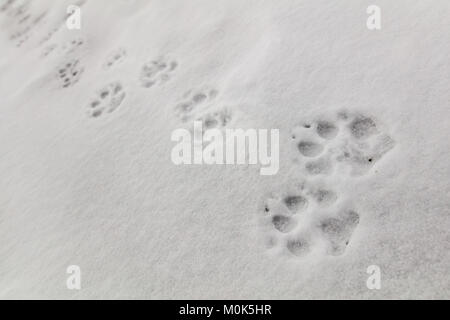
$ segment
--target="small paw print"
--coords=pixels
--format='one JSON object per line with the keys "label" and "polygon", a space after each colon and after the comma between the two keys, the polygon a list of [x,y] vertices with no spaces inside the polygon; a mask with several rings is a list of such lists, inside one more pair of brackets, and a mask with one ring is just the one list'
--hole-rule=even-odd
{"label": "small paw print", "polygon": [[87,108],[89,118],[98,118],[106,114],[110,114],[120,107],[126,97],[126,93],[121,83],[119,82],[112,82],[99,90],[96,94],[95,98],[92,99]]}
{"label": "small paw print", "polygon": [[164,57],[161,57],[154,60],[148,62],[142,66],[139,78],[140,83],[142,87],[146,88],[150,88],[156,85],[165,83],[170,80],[173,74],[178,66],[178,61]]}

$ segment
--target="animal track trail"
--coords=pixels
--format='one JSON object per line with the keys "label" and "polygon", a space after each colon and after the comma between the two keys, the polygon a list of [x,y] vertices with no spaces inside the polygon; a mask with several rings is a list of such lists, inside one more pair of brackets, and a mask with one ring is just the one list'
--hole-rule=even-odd
{"label": "animal track trail", "polygon": [[[46,24],[51,23],[53,24],[51,30],[46,33],[44,37],[37,41],[37,45],[40,46],[50,40],[59,30],[65,26],[66,20],[71,14],[63,14],[55,20],[46,12],[33,12],[33,1],[27,0],[5,0],[0,6],[0,13],[4,14],[9,19],[8,23],[10,28],[13,30],[9,36],[9,38],[16,47],[20,48],[31,39],[33,35],[40,36],[42,35],[42,31],[38,29],[42,26],[42,22],[46,20]],[[86,2],[86,0],[81,0],[71,3],[81,8]]]}
{"label": "animal track trail", "polygon": [[139,79],[141,86],[145,88],[150,88],[156,85],[160,85],[170,80],[173,74],[178,67],[178,63],[176,60],[165,57],[160,57],[144,64],[141,68]]}
{"label": "animal track trail", "polygon": [[102,88],[97,92],[95,96],[90,102],[87,107],[87,113],[90,118],[99,118],[107,115],[112,113],[118,109],[121,105],[126,97],[126,93],[121,82],[112,82]]}
{"label": "animal track trail", "polygon": [[30,2],[23,2],[17,6],[13,7],[13,1],[8,7],[8,2],[1,8],[7,13],[11,20],[11,27],[13,30],[9,37],[10,41],[12,41],[16,47],[20,47],[28,41],[41,22],[46,18],[47,14],[46,12],[43,12],[35,14],[31,13],[30,6]]}
{"label": "animal track trail", "polygon": [[299,158],[303,164],[305,173],[312,176],[321,175],[329,175],[336,171],[334,168],[339,164],[346,164],[350,169],[350,174],[354,176],[364,175],[395,146],[394,140],[380,129],[380,126],[374,118],[357,113],[351,114],[345,111],[342,111],[333,116],[321,117],[311,122],[306,122],[294,128],[292,138],[296,143]]}
{"label": "animal track trail", "polygon": [[293,255],[297,257],[303,257],[309,253],[310,253],[311,249],[311,240],[306,237],[302,235],[301,235],[288,240],[286,244],[286,249]]}
{"label": "animal track trail", "polygon": [[76,84],[80,79],[84,71],[84,67],[82,67],[79,60],[78,59],[74,59],[67,62],[58,68],[57,75],[58,78],[61,84],[62,89],[63,88],[68,88]]}

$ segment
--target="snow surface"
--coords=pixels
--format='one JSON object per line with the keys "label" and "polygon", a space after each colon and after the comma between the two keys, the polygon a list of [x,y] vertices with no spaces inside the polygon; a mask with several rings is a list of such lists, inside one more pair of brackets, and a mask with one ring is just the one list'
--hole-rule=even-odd
{"label": "snow surface", "polygon": [[[152,0],[89,0],[82,4],[82,30],[68,30],[65,25],[67,5],[75,3],[64,0],[14,1],[0,0],[0,299],[20,298],[277,299],[353,298],[362,299],[450,298],[449,255],[450,175],[449,128],[450,106],[450,2],[446,0],[413,1],[249,0]],[[280,129],[280,172],[273,176],[260,176],[257,166],[175,166],[170,159],[172,130],[190,125],[192,119],[219,115],[226,111],[230,121],[224,127]],[[382,30],[371,31],[366,28],[367,6],[376,4],[382,9]],[[66,289],[67,266],[79,265],[82,273],[82,290]],[[369,290],[366,285],[368,266],[381,267],[381,290]],[[192,103],[198,93],[208,101]],[[182,109],[187,102],[192,109]]]}

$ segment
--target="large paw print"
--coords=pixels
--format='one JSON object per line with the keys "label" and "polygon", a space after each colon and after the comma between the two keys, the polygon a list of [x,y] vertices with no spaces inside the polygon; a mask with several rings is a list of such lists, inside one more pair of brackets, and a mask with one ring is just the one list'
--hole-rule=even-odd
{"label": "large paw print", "polygon": [[263,223],[266,236],[270,238],[269,242],[273,245],[272,249],[277,248],[282,252],[287,252],[296,257],[302,257],[313,252],[321,252],[328,255],[338,256],[343,254],[350,241],[352,234],[359,222],[359,216],[354,210],[346,209],[339,209],[337,205],[339,198],[336,192],[331,189],[319,184],[301,183],[295,188],[285,192],[272,194],[265,199],[262,211]]}
{"label": "large paw print", "polygon": [[80,78],[84,71],[84,69],[81,65],[79,60],[75,59],[68,62],[58,68],[57,76],[59,79],[63,88],[67,88],[72,86],[77,83],[80,79]]}
{"label": "large paw print", "polygon": [[148,62],[142,66],[139,78],[142,87],[146,88],[150,88],[158,84],[164,83],[171,79],[172,75],[178,66],[178,62],[176,60],[170,59],[166,57],[162,57]]}
{"label": "large paw print", "polygon": [[92,118],[98,118],[106,114],[110,114],[120,107],[126,97],[126,93],[121,83],[119,82],[114,82],[105,86],[97,92],[96,96],[93,98],[87,107],[88,116]]}
{"label": "large paw print", "polygon": [[294,128],[292,138],[295,142],[298,158],[304,165],[304,169],[307,174],[312,176],[323,175],[329,175],[336,171],[335,168],[337,164],[346,164],[350,169],[350,175],[364,175],[395,146],[395,143],[389,135],[380,130],[380,126],[374,118],[357,113],[353,114],[346,112],[339,112],[332,120],[321,118],[311,122],[306,122]]}

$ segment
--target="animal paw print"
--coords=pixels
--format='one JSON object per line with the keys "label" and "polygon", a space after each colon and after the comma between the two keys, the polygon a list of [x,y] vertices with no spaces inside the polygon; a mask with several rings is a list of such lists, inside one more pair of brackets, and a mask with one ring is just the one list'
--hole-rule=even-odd
{"label": "animal paw print", "polygon": [[87,108],[88,110],[88,116],[91,118],[98,118],[106,114],[110,114],[120,107],[126,97],[126,93],[121,83],[119,82],[114,82],[105,86],[97,92],[96,96],[89,104]]}
{"label": "animal paw print", "polygon": [[77,83],[80,79],[80,78],[84,71],[84,69],[80,64],[79,60],[74,60],[70,61],[65,64],[59,68],[58,69],[58,77],[60,80],[63,88],[67,88],[72,86]]}
{"label": "animal paw print", "polygon": [[150,88],[158,84],[164,83],[171,79],[171,76],[178,66],[178,62],[174,60],[164,57],[159,58],[148,62],[142,66],[139,78],[142,87],[146,88]]}
{"label": "animal paw print", "polygon": [[50,44],[52,45],[45,46],[43,50],[42,49],[41,57],[44,58],[52,54],[57,48],[58,47],[57,44]]}
{"label": "animal paw print", "polygon": [[[192,120],[201,118],[205,116],[203,111],[210,107],[215,100],[219,92],[215,89],[206,87],[201,89],[192,89],[188,91],[183,95],[183,99],[176,104],[175,108],[175,112],[177,116],[182,122],[186,122]],[[207,116],[211,125],[213,125],[215,120],[223,123],[227,118],[226,113],[220,114],[215,114]],[[221,116],[224,119],[220,120]]]}
{"label": "animal paw print", "polygon": [[84,38],[78,37],[67,42],[60,46],[57,45],[59,44],[53,43],[45,46],[42,51],[41,56],[42,57],[46,57],[53,53],[53,52],[57,52],[62,55],[69,55],[75,52],[84,46],[85,42]]}
{"label": "animal paw print", "polygon": [[124,62],[125,61],[127,56],[127,52],[125,48],[119,48],[109,54],[106,59],[103,65],[104,70],[105,69],[109,69]]}
{"label": "animal paw print", "polygon": [[72,53],[85,44],[85,40],[82,38],[80,36],[69,41],[62,45],[61,50],[63,54],[68,54]]}
{"label": "animal paw print", "polygon": [[226,127],[232,121],[234,117],[233,112],[230,108],[224,107],[217,110],[209,112],[196,119],[196,121],[201,121],[205,130],[212,129],[222,129]]}
{"label": "animal paw print", "polygon": [[337,193],[321,184],[315,185],[303,183],[286,192],[273,194],[265,199],[263,207],[263,223],[266,235],[270,237],[273,248],[277,248],[282,252],[286,252],[295,257],[301,257],[314,252],[321,252],[327,255],[337,256],[342,255],[349,244],[353,233],[359,222],[359,216],[354,210],[346,209],[339,211],[336,206],[339,200]]}
{"label": "animal paw print", "polygon": [[60,30],[61,26],[57,26],[59,27],[55,27],[46,33],[39,41],[39,46],[43,45],[50,41],[59,30]]}
{"label": "animal paw print", "polygon": [[342,110],[331,120],[324,118],[320,118],[312,122],[306,122],[294,128],[292,138],[296,142],[297,155],[304,164],[304,169],[307,174],[312,176],[323,175],[329,175],[335,172],[335,167],[339,164],[346,164],[350,169],[350,175],[364,175],[395,146],[394,140],[380,129],[380,126],[374,118],[357,113],[351,114]]}

